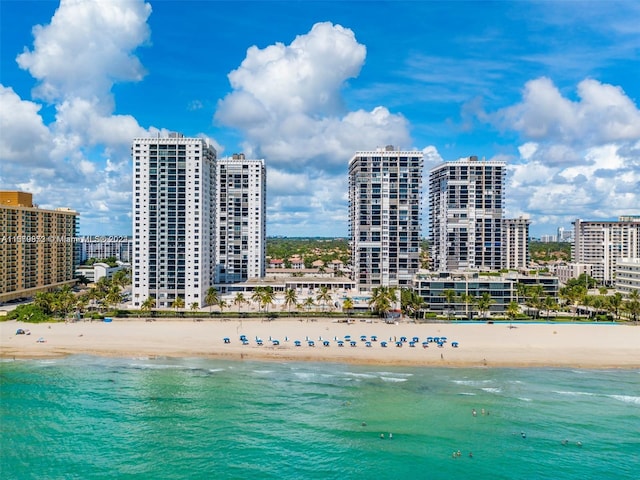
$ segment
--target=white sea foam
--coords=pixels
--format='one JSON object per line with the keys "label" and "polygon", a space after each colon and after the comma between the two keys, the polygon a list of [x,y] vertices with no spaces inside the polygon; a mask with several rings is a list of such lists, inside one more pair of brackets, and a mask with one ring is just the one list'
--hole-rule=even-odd
{"label": "white sea foam", "polygon": [[392,372],[380,371],[382,372],[376,372],[380,375],[389,375],[401,377],[410,377],[414,375],[415,374],[410,373],[406,373]]}
{"label": "white sea foam", "polygon": [[625,403],[629,403],[633,404],[640,405],[640,396],[618,395],[608,395],[608,397],[621,401]]}
{"label": "white sea foam", "polygon": [[493,382],[493,380],[452,380],[452,382],[459,385],[472,386],[479,386],[488,384]]}
{"label": "white sea foam", "polygon": [[519,400],[526,402],[531,402],[532,400],[531,398],[523,397],[518,397]]}
{"label": "white sea foam", "polygon": [[474,396],[478,395],[476,393],[466,392],[462,392],[458,393],[458,395],[467,396]]}
{"label": "white sea foam", "polygon": [[357,378],[376,378],[376,375],[365,373],[345,372],[346,375],[349,376]]}
{"label": "white sea foam", "polygon": [[553,393],[570,396],[595,396],[595,394],[589,392],[569,391],[553,391]]}
{"label": "white sea foam", "polygon": [[489,387],[481,388],[481,390],[482,390],[489,393],[501,393],[502,390],[499,388]]}
{"label": "white sea foam", "polygon": [[388,382],[403,382],[407,381],[407,378],[402,378],[388,377],[382,376],[379,378],[383,381]]}

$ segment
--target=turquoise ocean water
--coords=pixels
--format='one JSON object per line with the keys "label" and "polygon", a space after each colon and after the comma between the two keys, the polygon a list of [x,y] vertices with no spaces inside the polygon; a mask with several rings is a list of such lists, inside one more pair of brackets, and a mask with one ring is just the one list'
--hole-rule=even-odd
{"label": "turquoise ocean water", "polygon": [[5,361],[0,363],[0,470],[2,479],[199,479],[416,479],[640,479],[640,370],[504,369],[379,368],[337,364],[230,362],[202,359],[125,359],[73,356],[54,360]]}

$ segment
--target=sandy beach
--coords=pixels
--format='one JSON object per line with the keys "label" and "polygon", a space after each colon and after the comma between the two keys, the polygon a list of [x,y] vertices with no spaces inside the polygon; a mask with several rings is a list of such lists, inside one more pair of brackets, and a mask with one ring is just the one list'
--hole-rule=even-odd
{"label": "sandy beach", "polygon": [[[205,357],[236,360],[307,361],[392,365],[438,366],[521,367],[640,368],[640,328],[631,325],[573,324],[519,324],[512,329],[506,324],[419,324],[404,322],[393,324],[378,322],[339,323],[332,319],[263,321],[257,320],[207,320],[200,322],[181,319],[149,321],[143,319],[129,320],[116,318],[111,322],[93,322],[28,324],[12,321],[0,323],[0,356],[4,358],[34,358],[81,354],[124,357]],[[432,342],[426,349],[422,344],[429,337],[447,337],[442,347]],[[337,340],[344,340],[347,335],[357,342],[355,347],[348,342],[342,347],[338,347]],[[370,340],[373,335],[377,337],[368,348],[360,336]],[[394,343],[407,336],[407,342],[399,347]],[[30,334],[16,335],[19,328],[28,330]],[[246,335],[249,344],[242,345],[240,335]],[[408,343],[415,337],[420,338],[413,348]],[[389,342],[385,349],[380,345],[383,341]],[[257,345],[256,338],[262,339],[263,345]],[[313,340],[316,346],[309,346],[308,340]],[[280,345],[274,345],[271,340],[278,340]],[[329,341],[329,346],[322,345],[325,340]],[[295,347],[296,339],[302,343]]]}

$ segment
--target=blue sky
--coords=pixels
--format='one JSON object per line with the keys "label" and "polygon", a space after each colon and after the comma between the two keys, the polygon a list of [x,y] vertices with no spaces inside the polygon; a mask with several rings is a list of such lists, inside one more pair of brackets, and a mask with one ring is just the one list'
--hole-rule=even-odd
{"label": "blue sky", "polygon": [[[573,219],[595,220],[640,213],[640,2],[440,2],[176,1],[108,0],[28,1],[0,0],[0,188],[30,191],[41,208],[67,206],[81,212],[81,234],[131,234],[131,138],[173,131],[212,139],[221,157],[238,152],[266,160],[268,176],[268,235],[307,236],[346,236],[348,232],[347,163],[354,152],[391,144],[425,153],[425,173],[439,162],[472,155],[507,161],[506,216],[529,215],[534,237],[570,226]],[[423,232],[428,234],[426,181]]]}

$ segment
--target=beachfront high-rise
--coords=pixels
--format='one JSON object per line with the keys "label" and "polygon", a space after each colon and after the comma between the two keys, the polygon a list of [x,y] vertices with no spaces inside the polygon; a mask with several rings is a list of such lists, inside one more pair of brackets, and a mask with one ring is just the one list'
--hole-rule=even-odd
{"label": "beachfront high-rise", "polygon": [[216,282],[221,284],[243,282],[251,278],[260,278],[265,276],[266,260],[266,173],[264,161],[247,159],[244,154],[235,154],[231,157],[217,160],[217,192],[215,217],[217,229]]}
{"label": "beachfront high-rise", "polygon": [[517,218],[504,219],[503,229],[504,233],[504,240],[503,244],[504,250],[504,260],[505,258],[504,268],[509,269],[527,269],[530,260],[529,251],[529,226],[531,222],[528,218],[521,216]]}
{"label": "beachfront high-rise", "polygon": [[581,264],[591,265],[593,278],[607,285],[614,284],[617,262],[621,259],[635,259],[640,258],[640,216],[621,216],[618,221],[584,221],[578,218],[573,222],[574,228],[574,240],[572,244],[572,261]]}
{"label": "beachfront high-rise", "polygon": [[42,209],[33,203],[31,193],[12,191],[0,191],[0,302],[26,297],[33,297],[35,293],[52,290],[62,286],[75,284],[74,271],[77,260],[77,249],[78,213],[67,208],[58,208],[54,210]]}
{"label": "beachfront high-rise", "polygon": [[213,283],[213,258],[215,243],[214,207],[215,191],[215,165],[216,151],[208,141],[200,138],[185,138],[182,134],[172,133],[169,137],[137,138],[133,140],[132,149],[133,169],[133,222],[132,303],[138,308],[148,297],[156,298],[156,307],[171,307],[177,298],[181,298],[187,308],[195,303],[203,307],[207,290]]}
{"label": "beachfront high-rise", "polygon": [[413,275],[418,271],[420,263],[421,205],[421,193],[423,162],[423,154],[418,151],[398,151],[391,145],[371,151],[359,151],[350,159],[349,166],[350,235],[353,278],[360,291],[368,291],[378,286],[400,287],[410,285]]}
{"label": "beachfront high-rise", "polygon": [[503,237],[503,185],[506,166],[505,162],[480,160],[475,156],[459,160],[445,162],[430,170],[429,181],[430,186],[429,199],[430,221],[430,252],[433,269],[437,271],[450,271],[474,269],[493,270],[503,268],[504,262]]}

